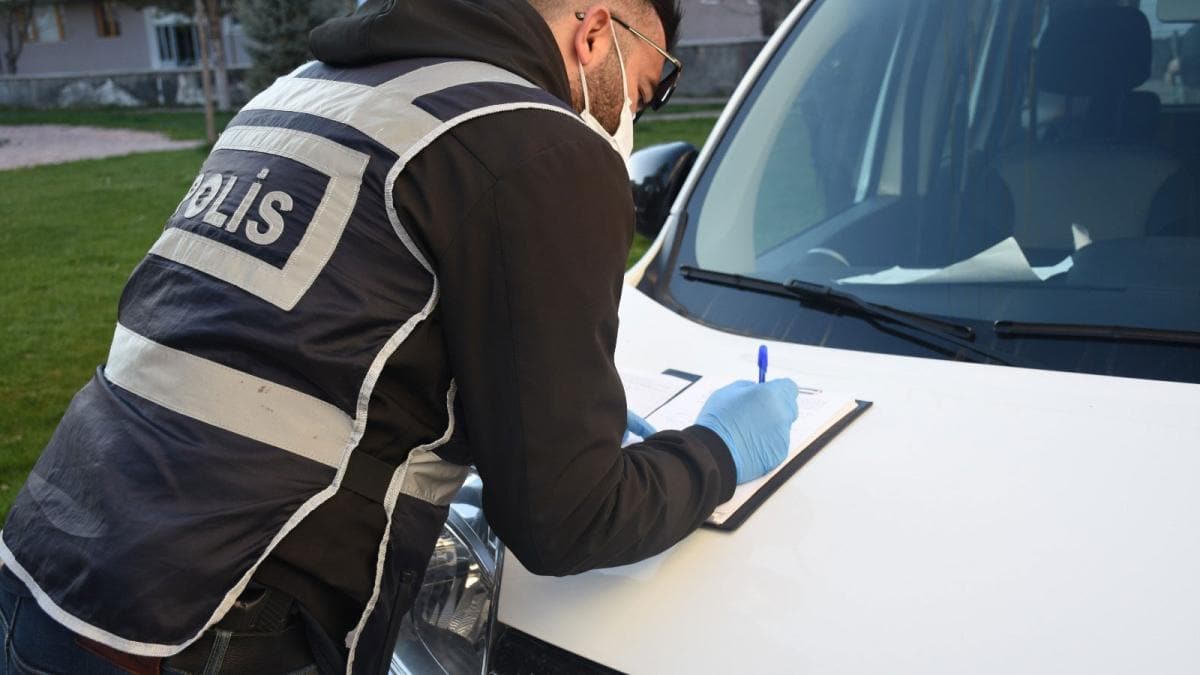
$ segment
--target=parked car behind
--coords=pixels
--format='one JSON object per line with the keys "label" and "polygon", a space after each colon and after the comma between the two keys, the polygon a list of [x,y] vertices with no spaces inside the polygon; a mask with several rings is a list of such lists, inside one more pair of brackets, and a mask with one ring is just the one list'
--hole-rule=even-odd
{"label": "parked car behind", "polygon": [[1200,673],[1200,323],[1200,92],[1187,72],[1186,45],[1200,23],[1200,2],[1187,0],[811,0],[801,3],[770,42],[724,112],[702,153],[682,144],[645,150],[632,168],[641,228],[657,239],[630,275],[622,306],[618,366],[652,372],[674,368],[732,379],[753,377],[753,351],[768,342],[776,366],[798,374],[802,385],[847,392],[875,404],[732,533],[703,529],[654,560],[557,580],[533,576],[490,535],[472,482],[439,545],[415,613],[406,623],[392,664],[397,672],[864,673]]}

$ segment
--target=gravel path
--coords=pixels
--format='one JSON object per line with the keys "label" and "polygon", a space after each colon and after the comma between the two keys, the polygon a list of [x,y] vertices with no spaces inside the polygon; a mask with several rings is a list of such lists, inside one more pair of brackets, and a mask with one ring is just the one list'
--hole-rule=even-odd
{"label": "gravel path", "polygon": [[160,133],[119,129],[52,125],[27,125],[23,126],[0,126],[0,170],[81,160],[119,156],[145,152],[194,148],[203,145],[203,141],[175,141]]}

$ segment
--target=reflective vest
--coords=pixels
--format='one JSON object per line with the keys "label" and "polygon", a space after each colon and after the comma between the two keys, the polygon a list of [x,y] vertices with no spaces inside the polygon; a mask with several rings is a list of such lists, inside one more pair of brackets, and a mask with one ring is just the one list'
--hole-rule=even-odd
{"label": "reflective vest", "polygon": [[[51,616],[74,632],[127,653],[164,657],[180,652],[226,613],[273,548],[309,514],[362,472],[378,471],[380,462],[358,448],[368,422],[368,403],[386,361],[438,304],[438,276],[392,204],[392,187],[412,157],[465,120],[514,109],[539,108],[576,116],[563,102],[511,73],[483,63],[429,59],[397,61],[354,70],[308,63],[255,97],[226,129],[162,233],[125,288],[107,364],[78,392],[13,507],[0,541],[0,556]],[[404,546],[404,504],[434,505],[442,518],[467,469],[436,454],[454,431],[454,382],[445,391],[447,425],[442,438],[410,450],[400,466],[385,465],[379,499],[388,516],[376,563],[373,593],[355,629],[346,637],[352,673],[384,669],[398,611],[407,610],[394,548]]]}

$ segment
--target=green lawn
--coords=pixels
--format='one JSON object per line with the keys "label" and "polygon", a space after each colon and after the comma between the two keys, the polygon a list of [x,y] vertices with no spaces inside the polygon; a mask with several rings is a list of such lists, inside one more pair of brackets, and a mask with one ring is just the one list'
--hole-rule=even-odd
{"label": "green lawn", "polygon": [[[635,148],[640,149],[647,146],[674,141],[687,141],[698,148],[702,147],[716,121],[715,119],[699,119],[668,121],[657,121],[651,116],[646,116],[635,128]],[[631,250],[628,263],[631,265],[641,258],[651,242],[641,234],[636,234]]]}
{"label": "green lawn", "polygon": [[704,113],[712,113],[714,116],[722,111],[725,107],[725,103],[685,103],[673,101],[660,111],[648,111],[642,121],[647,121],[653,119],[658,115],[663,114],[667,115],[674,114],[703,112]]}
{"label": "green lawn", "polygon": [[681,140],[689,142],[699,148],[703,145],[715,123],[716,118],[663,121],[655,120],[652,116],[648,116],[635,126],[635,147],[639,148],[649,145]]}
{"label": "green lawn", "polygon": [[[206,154],[199,150],[147,154],[0,172],[0,250],[4,251],[0,281],[0,409],[0,520],[4,515],[75,391],[86,382],[95,368],[105,360],[114,325],[117,300],[126,278],[159,234],[164,217],[173,210],[195,176]],[[113,110],[67,111],[0,111],[0,124],[84,124],[163,131],[178,139],[203,138],[203,116],[196,112],[157,112]],[[637,141],[640,145],[683,139],[701,146],[713,121],[647,122],[638,128]],[[630,261],[649,243],[639,237]]]}
{"label": "green lawn", "polygon": [[0,314],[6,318],[0,326],[0,479],[0,510],[6,513],[11,501],[75,390],[85,383],[93,369],[104,361],[115,320],[116,301],[126,278],[161,230],[164,215],[172,211],[193,179],[205,153],[194,150],[151,154],[0,172],[0,249],[4,250]]}

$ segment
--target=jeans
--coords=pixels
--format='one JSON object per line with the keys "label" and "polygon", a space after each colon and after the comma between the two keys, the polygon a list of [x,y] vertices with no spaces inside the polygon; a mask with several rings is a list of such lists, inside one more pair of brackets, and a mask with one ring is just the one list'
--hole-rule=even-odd
{"label": "jeans", "polygon": [[0,630],[3,634],[4,652],[0,664],[0,675],[35,675],[48,674],[127,675],[127,671],[86,650],[76,642],[76,635],[53,620],[39,607],[26,587],[5,568],[0,573]]}
{"label": "jeans", "polygon": [[[0,568],[0,633],[3,637],[3,654],[0,660],[0,675],[128,675],[128,671],[79,645],[76,634],[63,627],[47,615],[38,605],[27,588],[6,569]],[[204,673],[229,673],[229,669],[223,669],[220,655],[213,659],[211,655]],[[161,674],[166,675],[194,675],[185,671],[172,668],[169,661],[162,663]],[[319,671],[315,664],[291,672],[286,675],[316,675]]]}

